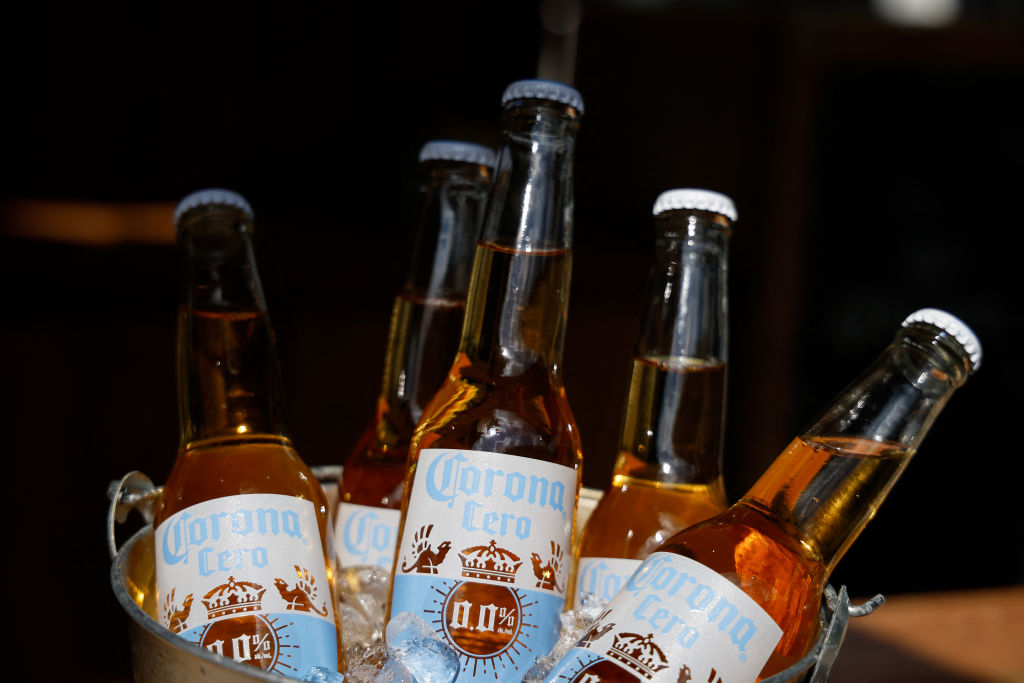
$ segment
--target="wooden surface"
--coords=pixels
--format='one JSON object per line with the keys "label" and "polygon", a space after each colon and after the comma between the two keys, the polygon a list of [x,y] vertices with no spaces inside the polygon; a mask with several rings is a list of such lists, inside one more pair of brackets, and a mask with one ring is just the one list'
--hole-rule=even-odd
{"label": "wooden surface", "polygon": [[[851,620],[845,641],[832,671],[830,683],[901,683],[918,682],[951,683],[1024,683],[1024,585],[1003,588],[958,592],[892,596],[873,614]],[[853,599],[854,605],[864,601]]]}

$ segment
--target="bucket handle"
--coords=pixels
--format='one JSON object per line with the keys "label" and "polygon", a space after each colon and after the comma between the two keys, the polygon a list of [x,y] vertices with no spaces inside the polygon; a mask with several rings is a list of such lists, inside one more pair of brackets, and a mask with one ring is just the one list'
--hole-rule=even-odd
{"label": "bucket handle", "polygon": [[107,518],[107,543],[111,561],[116,560],[118,549],[115,534],[116,524],[125,522],[131,510],[138,510],[147,524],[152,523],[154,516],[154,507],[160,491],[145,474],[138,471],[131,471],[118,481],[111,482],[108,488],[108,497],[110,501]]}
{"label": "bucket handle", "polygon": [[860,617],[870,614],[885,602],[884,595],[878,594],[861,605],[851,605],[846,586],[842,585],[838,592],[830,585],[827,585],[825,595],[827,604],[832,615],[822,642],[809,683],[827,683],[831,669],[837,657],[846,633],[850,617]]}

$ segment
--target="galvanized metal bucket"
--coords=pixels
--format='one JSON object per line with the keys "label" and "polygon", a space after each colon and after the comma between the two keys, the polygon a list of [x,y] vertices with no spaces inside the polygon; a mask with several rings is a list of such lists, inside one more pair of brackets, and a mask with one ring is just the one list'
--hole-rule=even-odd
{"label": "galvanized metal bucket", "polygon": [[[108,514],[108,549],[112,562],[110,577],[114,594],[130,619],[129,629],[131,646],[133,678],[136,683],[165,683],[182,680],[218,683],[249,683],[253,681],[280,681],[281,677],[195,647],[156,622],[153,537],[153,506],[160,490],[141,472],[131,472],[120,480],[111,484],[108,493],[111,502]],[[786,670],[766,679],[761,683],[825,683],[842,644],[850,617],[868,614],[885,600],[880,595],[860,606],[851,606],[844,586],[838,592],[829,586],[821,613],[823,627],[816,643],[804,658]],[[124,524],[133,509],[141,514],[146,524],[119,547],[116,540],[117,524]],[[322,467],[313,469],[331,501],[335,500],[339,467]],[[580,494],[580,527],[599,500],[600,492],[588,489]]]}

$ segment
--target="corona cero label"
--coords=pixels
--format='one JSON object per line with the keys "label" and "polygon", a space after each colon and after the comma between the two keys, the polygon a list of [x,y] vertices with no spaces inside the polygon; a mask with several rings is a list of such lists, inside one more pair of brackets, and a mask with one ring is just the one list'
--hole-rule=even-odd
{"label": "corona cero label", "polygon": [[335,527],[335,548],[338,564],[343,567],[374,565],[391,569],[400,521],[400,511],[391,509],[341,502],[338,506]]}
{"label": "corona cero label", "polygon": [[420,454],[401,540],[397,548],[391,614],[414,612],[433,626],[462,655],[459,683],[476,680],[519,681],[539,656],[549,653],[561,630],[559,616],[564,607],[577,479],[576,472],[568,467],[512,455],[453,449],[424,449]]}
{"label": "corona cero label", "polygon": [[312,666],[337,668],[337,646],[333,604],[313,502],[289,496],[272,494],[251,494],[218,498],[191,506],[167,518],[155,531],[158,620],[171,631],[201,647],[239,662],[295,678],[302,678]]}
{"label": "corona cero label", "polygon": [[602,681],[636,681],[640,683],[753,683],[764,666],[783,632],[757,603],[729,580],[690,558],[666,552],[655,552],[645,560],[579,642],[561,659],[548,676],[545,683],[598,683]]}

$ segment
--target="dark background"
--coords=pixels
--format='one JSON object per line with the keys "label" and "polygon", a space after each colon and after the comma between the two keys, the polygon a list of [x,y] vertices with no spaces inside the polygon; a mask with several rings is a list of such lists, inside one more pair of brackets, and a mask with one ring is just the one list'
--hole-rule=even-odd
{"label": "dark background", "polygon": [[177,441],[174,341],[177,278],[169,212],[184,193],[220,185],[245,193],[256,209],[258,258],[281,351],[293,437],[310,465],[339,464],[371,413],[380,378],[391,298],[401,277],[411,223],[417,151],[425,140],[445,136],[498,145],[501,92],[510,81],[539,75],[573,82],[586,100],[576,162],[575,267],[564,376],[585,445],[585,485],[601,489],[609,479],[652,238],[650,211],[658,192],[675,187],[703,187],[728,193],[740,209],[731,262],[731,363],[726,463],[729,498],[737,498],[808,420],[886,345],[905,315],[925,305],[947,308],[975,329],[985,348],[984,366],[953,399],[887,502],[832,576],[858,597],[1013,585],[1024,581],[1024,543],[1017,487],[1020,455],[1011,443],[1019,404],[1011,342],[1021,338],[1017,245],[1024,164],[1024,8],[1014,1],[966,2],[952,25],[928,28],[885,23],[867,2],[647,2],[585,2],[578,29],[558,2],[337,3],[332,7],[277,3],[31,4],[8,10],[0,237],[0,324],[9,516],[17,532],[7,554],[21,680],[50,679],[38,666],[57,657],[85,681],[124,680],[129,674],[127,623],[110,590],[105,540],[106,484],[135,468],[162,482],[173,460]]}

